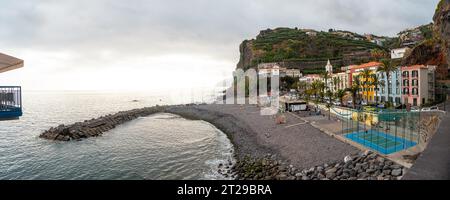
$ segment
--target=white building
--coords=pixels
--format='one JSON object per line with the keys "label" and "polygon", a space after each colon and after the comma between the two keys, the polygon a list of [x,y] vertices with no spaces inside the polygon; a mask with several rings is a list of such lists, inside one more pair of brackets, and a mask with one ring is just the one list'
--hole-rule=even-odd
{"label": "white building", "polygon": [[393,49],[391,51],[391,59],[394,59],[403,58],[405,54],[410,48],[406,47],[405,47],[401,48]]}
{"label": "white building", "polygon": [[316,74],[308,74],[310,75],[306,75],[299,78],[299,79],[301,82],[305,82],[309,84],[310,84],[315,81],[318,80],[318,81],[322,81],[322,79],[320,75]]}
{"label": "white building", "polygon": [[301,77],[302,75],[299,69],[286,69],[285,72],[282,72],[282,76],[283,75],[290,77]]}
{"label": "white building", "polygon": [[328,74],[332,74],[333,72],[333,67],[330,62],[330,60],[328,60],[327,65],[325,67],[326,71]]}
{"label": "white building", "polygon": [[[258,74],[264,74],[268,76],[268,77],[272,75],[272,74],[277,75],[278,75],[281,77],[291,77],[295,78],[297,77],[301,77],[302,75],[299,69],[289,69],[281,67],[280,67],[278,63],[262,63],[258,65]],[[276,71],[276,74],[273,72]]]}
{"label": "white building", "polygon": [[[337,73],[332,75],[332,78],[328,81],[331,81],[332,82],[331,89],[334,93],[335,92],[338,90],[344,90],[349,87],[349,78],[348,73],[344,72],[340,72],[342,73]],[[334,80],[337,79],[338,81],[336,86]]]}

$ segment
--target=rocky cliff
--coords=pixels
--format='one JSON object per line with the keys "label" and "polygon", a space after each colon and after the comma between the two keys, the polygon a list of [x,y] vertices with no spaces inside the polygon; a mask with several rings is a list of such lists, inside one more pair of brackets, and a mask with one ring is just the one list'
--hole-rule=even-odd
{"label": "rocky cliff", "polygon": [[449,51],[450,43],[450,0],[441,0],[438,5],[433,19],[434,22],[433,27],[432,37],[419,44],[410,51],[404,58],[401,65],[427,64],[438,66],[437,78],[441,80],[448,79],[448,68],[450,61],[450,49]]}
{"label": "rocky cliff", "polygon": [[277,62],[283,67],[294,68],[299,68],[305,72],[309,70],[313,71],[326,65],[327,60],[330,59],[332,63],[336,68],[342,66],[361,63],[390,57],[390,49],[402,46],[413,46],[412,50],[408,52],[401,62],[402,65],[428,64],[438,66],[438,79],[449,79],[448,74],[448,68],[450,61],[450,0],[441,0],[436,10],[432,23],[408,29],[400,32],[397,37],[381,37],[370,34],[360,35],[349,31],[335,30],[331,29],[327,32],[309,29],[287,28],[280,28],[263,30],[253,39],[243,41],[240,46],[240,59],[236,67],[246,69],[256,67],[258,63]]}
{"label": "rocky cliff", "polygon": [[434,31],[436,36],[440,42],[441,46],[441,48],[446,57],[447,63],[448,65],[450,62],[450,49],[449,51],[450,45],[450,0],[441,0],[437,7],[436,12],[433,18],[435,26],[434,27]]}

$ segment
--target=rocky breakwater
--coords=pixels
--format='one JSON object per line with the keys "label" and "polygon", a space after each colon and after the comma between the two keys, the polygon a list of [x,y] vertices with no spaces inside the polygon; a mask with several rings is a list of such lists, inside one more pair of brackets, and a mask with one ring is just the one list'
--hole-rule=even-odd
{"label": "rocky breakwater", "polygon": [[309,168],[311,169],[297,169],[293,166],[278,160],[274,159],[274,156],[268,155],[262,158],[254,158],[246,157],[238,161],[227,173],[231,172],[231,176],[239,180],[400,180],[405,173],[406,168],[391,161],[373,152],[367,151],[356,154],[347,156],[338,162],[332,162]]}
{"label": "rocky breakwater", "polygon": [[39,137],[51,140],[68,141],[72,140],[76,140],[84,138],[100,136],[105,132],[114,128],[119,125],[137,118],[150,115],[159,112],[163,112],[166,107],[162,106],[157,106],[153,107],[149,107],[137,109],[126,111],[121,111],[117,113],[103,116],[82,122],[78,122],[70,125],[66,125],[62,124],[56,127],[53,127],[48,130],[44,131]]}

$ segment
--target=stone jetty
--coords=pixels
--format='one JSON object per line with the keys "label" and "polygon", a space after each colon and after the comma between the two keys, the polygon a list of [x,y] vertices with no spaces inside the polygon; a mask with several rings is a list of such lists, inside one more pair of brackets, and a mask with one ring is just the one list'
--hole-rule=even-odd
{"label": "stone jetty", "polygon": [[44,131],[39,137],[51,140],[66,141],[74,140],[78,140],[83,138],[94,137],[102,135],[103,133],[112,129],[119,125],[137,118],[150,115],[156,113],[165,111],[166,106],[155,106],[153,107],[148,107],[137,109],[129,110],[103,116],[82,122],[78,122],[70,125],[66,125],[62,124],[56,127],[53,127],[48,130]]}
{"label": "stone jetty", "polygon": [[262,158],[257,158],[245,157],[244,159],[238,160],[236,164],[231,167],[224,165],[219,166],[219,173],[227,173],[227,176],[230,176],[238,180],[400,180],[405,173],[406,169],[402,166],[397,164],[392,161],[380,156],[373,152],[367,151],[356,154],[347,156],[340,161],[327,163],[322,165],[312,167],[308,169],[298,169],[293,166],[286,163],[281,160],[274,159],[274,155],[268,155]]}

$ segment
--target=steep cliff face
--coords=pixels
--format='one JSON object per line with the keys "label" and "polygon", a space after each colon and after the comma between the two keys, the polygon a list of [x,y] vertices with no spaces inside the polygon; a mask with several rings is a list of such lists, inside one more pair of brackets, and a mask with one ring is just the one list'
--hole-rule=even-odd
{"label": "steep cliff face", "polygon": [[450,49],[449,51],[450,45],[450,0],[441,0],[438,5],[436,12],[433,18],[434,22],[434,31],[437,39],[440,40],[442,50],[446,56],[447,64],[449,64],[450,62]]}
{"label": "steep cliff face", "polygon": [[253,49],[253,41],[246,40],[241,43],[239,48],[240,54],[240,59],[237,65],[237,68],[247,69],[250,67],[251,67],[253,61],[260,57],[263,52]]}
{"label": "steep cliff face", "polygon": [[450,43],[450,0],[441,0],[437,7],[436,12],[433,18],[434,22],[433,29],[433,37],[423,42],[412,49],[410,53],[405,56],[402,62],[402,66],[403,65],[426,64],[431,65],[437,65],[437,79],[443,80],[448,78],[448,68],[450,61],[450,49],[449,51]]}
{"label": "steep cliff face", "polygon": [[448,73],[447,70],[448,65],[446,60],[447,56],[442,50],[441,43],[437,40],[429,40],[424,42],[413,48],[411,52],[404,57],[401,64],[402,66],[406,66],[419,64],[430,65],[436,65],[437,69],[436,78],[441,80],[446,79]]}

